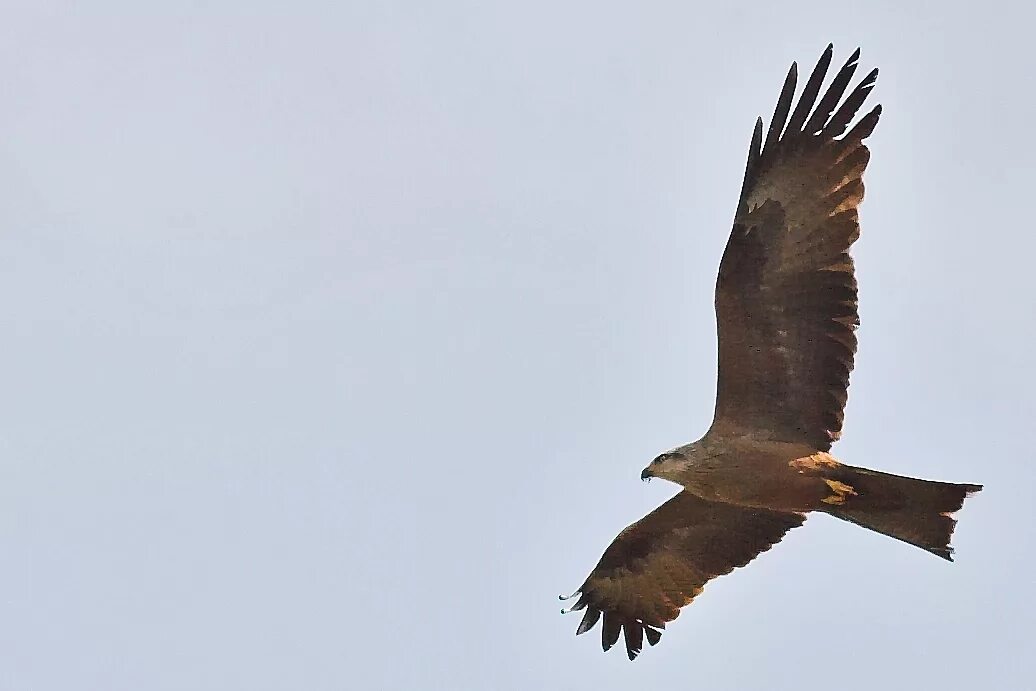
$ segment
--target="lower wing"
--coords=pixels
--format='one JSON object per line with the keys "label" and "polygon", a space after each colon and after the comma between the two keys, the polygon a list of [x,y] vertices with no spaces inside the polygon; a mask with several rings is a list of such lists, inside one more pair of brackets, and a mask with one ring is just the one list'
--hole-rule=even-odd
{"label": "lower wing", "polygon": [[603,616],[602,645],[605,652],[613,646],[623,631],[628,655],[631,660],[641,652],[644,636],[652,646],[660,640],[662,628],[701,592],[706,582],[746,564],[781,540],[787,531],[801,525],[806,517],[800,514],[749,508],[704,500],[685,490],[621,532],[606,550],[598,564],[573,596],[581,596],[569,611],[586,609],[576,635],[589,631]]}

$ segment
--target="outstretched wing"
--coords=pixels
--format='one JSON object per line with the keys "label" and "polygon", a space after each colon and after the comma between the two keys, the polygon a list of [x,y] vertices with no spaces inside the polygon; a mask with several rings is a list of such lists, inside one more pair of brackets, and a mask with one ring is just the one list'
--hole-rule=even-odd
{"label": "outstretched wing", "polygon": [[719,354],[717,401],[713,430],[716,434],[753,432],[777,440],[807,443],[824,451],[840,436],[849,378],[857,343],[854,331],[858,325],[856,280],[849,248],[859,235],[857,208],[864,195],[862,176],[870,156],[862,142],[873,130],[881,113],[878,105],[844,134],[876,81],[877,69],[869,73],[843,102],[842,97],[856,69],[859,50],[852,54],[817,104],[817,98],[832,57],[829,45],[806,83],[797,106],[791,111],[797,76],[796,64],[791,66],[764,142],[761,118],[756,123],[735,222],[721,262],[716,290]]}
{"label": "outstretched wing", "polygon": [[709,580],[744,565],[779,541],[787,531],[802,524],[805,519],[803,515],[710,502],[684,491],[620,533],[604,553],[599,563],[576,592],[581,597],[569,611],[586,609],[576,635],[589,631],[603,615],[602,646],[606,652],[618,639],[621,630],[624,634],[628,656],[632,660],[640,653],[645,635],[651,646],[659,641],[666,622],[677,618],[680,609],[691,602]]}

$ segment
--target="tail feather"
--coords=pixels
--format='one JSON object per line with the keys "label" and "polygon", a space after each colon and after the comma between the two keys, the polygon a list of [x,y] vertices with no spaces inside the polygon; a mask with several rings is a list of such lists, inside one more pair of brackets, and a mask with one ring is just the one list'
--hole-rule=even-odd
{"label": "tail feather", "polygon": [[956,524],[952,514],[961,508],[966,497],[982,489],[982,485],[946,483],[917,479],[848,466],[841,466],[833,472],[834,479],[853,488],[843,503],[829,506],[824,509],[829,514],[921,548],[952,562],[953,550],[949,543]]}

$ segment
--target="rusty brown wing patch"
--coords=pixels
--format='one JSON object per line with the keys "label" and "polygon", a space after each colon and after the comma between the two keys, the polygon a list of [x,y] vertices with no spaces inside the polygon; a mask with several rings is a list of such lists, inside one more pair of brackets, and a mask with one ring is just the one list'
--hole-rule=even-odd
{"label": "rusty brown wing patch", "polygon": [[816,102],[833,53],[829,45],[808,80],[795,110],[791,110],[797,78],[797,65],[791,66],[765,139],[761,119],[757,121],[734,225],[721,262],[716,289],[719,354],[717,401],[713,430],[716,434],[753,431],[775,440],[804,442],[824,451],[840,436],[849,380],[857,344],[857,285],[849,249],[859,235],[858,208],[864,193],[862,178],[870,153],[862,141],[873,132],[881,110],[877,105],[846,134],[846,130],[876,82],[877,70],[872,70],[842,102],[842,98],[857,66],[858,49],[838,72],[824,95]]}
{"label": "rusty brown wing patch", "polygon": [[645,636],[651,646],[659,641],[666,622],[676,619],[681,608],[691,602],[709,580],[743,566],[781,540],[787,531],[802,524],[806,517],[800,514],[748,508],[708,501],[684,491],[620,533],[606,550],[598,564],[573,596],[580,595],[576,604],[567,611],[586,610],[576,635],[587,632],[602,618],[602,647],[607,652],[623,633],[628,656],[632,660],[640,653]]}

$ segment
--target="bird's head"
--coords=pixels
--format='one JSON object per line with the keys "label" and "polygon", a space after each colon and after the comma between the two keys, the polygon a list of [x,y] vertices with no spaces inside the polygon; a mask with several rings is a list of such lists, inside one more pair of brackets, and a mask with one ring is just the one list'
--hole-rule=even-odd
{"label": "bird's head", "polygon": [[688,467],[689,461],[682,447],[660,454],[641,472],[641,479],[646,481],[656,477],[678,482],[677,477]]}

